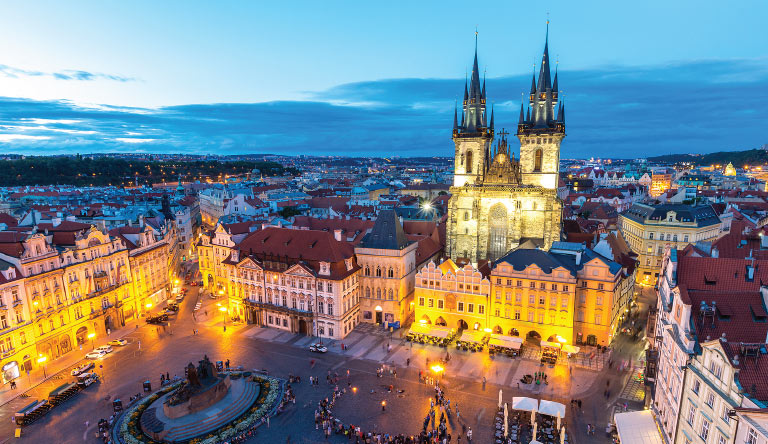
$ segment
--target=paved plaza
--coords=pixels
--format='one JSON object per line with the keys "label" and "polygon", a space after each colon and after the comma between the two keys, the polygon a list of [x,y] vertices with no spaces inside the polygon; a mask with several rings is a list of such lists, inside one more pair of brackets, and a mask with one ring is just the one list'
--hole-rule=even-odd
{"label": "paved plaza", "polygon": [[[586,437],[583,430],[588,422],[604,428],[613,409],[627,401],[631,408],[642,408],[636,395],[640,388],[630,379],[631,372],[602,367],[598,370],[569,361],[551,365],[541,365],[535,355],[512,358],[439,347],[406,342],[400,338],[400,332],[391,333],[371,325],[361,325],[344,340],[345,351],[338,340],[327,342],[328,354],[313,354],[307,348],[316,338],[298,336],[284,331],[251,325],[224,323],[213,300],[201,296],[202,307],[193,317],[193,308],[199,296],[194,286],[176,318],[165,328],[134,322],[93,344],[98,346],[115,337],[125,337],[130,343],[95,363],[103,381],[89,387],[33,424],[23,429],[22,442],[54,442],[67,443],[98,442],[94,436],[99,418],[109,418],[113,398],[126,399],[141,391],[141,382],[150,380],[154,388],[159,387],[161,373],[183,376],[183,365],[201,359],[205,353],[214,361],[230,359],[232,365],[268,370],[272,376],[286,377],[290,374],[302,376],[302,382],[293,386],[297,396],[297,403],[270,421],[269,427],[261,427],[251,442],[286,442],[288,436],[295,443],[325,442],[324,437],[314,426],[314,412],[320,400],[331,395],[333,387],[324,381],[328,373],[340,375],[339,388],[348,390],[336,403],[333,414],[345,423],[392,434],[419,434],[434,388],[419,381],[419,372],[427,371],[427,361],[445,360],[449,354],[441,384],[452,405],[460,405],[461,419],[451,416],[447,424],[454,437],[465,427],[471,427],[477,443],[493,442],[493,424],[499,389],[503,389],[504,401],[511,403],[512,396],[529,396],[557,401],[570,407],[570,399],[583,399],[582,410],[569,408],[565,420],[573,442],[610,442],[604,435]],[[88,349],[49,363],[45,379],[34,372],[13,392],[6,387],[0,394],[0,440],[11,439],[15,428],[10,419],[13,413],[33,399],[43,399],[54,388],[71,379],[69,371]],[[622,351],[615,359],[629,359],[640,356],[640,344],[621,337],[615,342]],[[542,371],[547,374],[548,384],[519,384],[524,375]],[[321,382],[316,388],[308,384],[309,375],[319,377]],[[391,370],[377,378],[377,370],[384,365]],[[332,436],[330,441],[347,442],[340,436]],[[606,399],[606,383],[614,391]],[[381,412],[381,401],[387,401],[387,411]]]}

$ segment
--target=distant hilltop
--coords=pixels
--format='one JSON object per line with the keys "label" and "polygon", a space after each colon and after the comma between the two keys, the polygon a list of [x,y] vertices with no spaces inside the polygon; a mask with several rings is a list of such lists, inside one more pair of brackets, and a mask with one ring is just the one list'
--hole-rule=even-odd
{"label": "distant hilltop", "polygon": [[676,163],[689,162],[696,165],[708,165],[719,164],[724,165],[730,162],[735,166],[739,167],[745,165],[764,164],[768,164],[768,145],[763,145],[762,148],[743,151],[718,152],[707,154],[674,154],[651,157],[647,158],[648,162],[672,164]]}

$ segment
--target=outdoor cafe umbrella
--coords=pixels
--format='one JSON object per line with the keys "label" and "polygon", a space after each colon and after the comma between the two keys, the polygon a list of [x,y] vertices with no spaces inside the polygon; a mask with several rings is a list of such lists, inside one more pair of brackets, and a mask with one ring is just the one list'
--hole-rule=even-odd
{"label": "outdoor cafe umbrella", "polygon": [[506,438],[508,435],[508,408],[507,403],[504,403],[504,437]]}
{"label": "outdoor cafe umbrella", "polygon": [[531,425],[534,426],[535,424],[535,417],[536,413],[535,410],[532,410],[531,413]]}
{"label": "outdoor cafe umbrella", "polygon": [[501,409],[502,407],[502,389],[500,389],[499,392],[498,404],[498,408]]}
{"label": "outdoor cafe umbrella", "polygon": [[564,444],[565,440],[565,427],[563,426],[560,430],[560,444]]}
{"label": "outdoor cafe umbrella", "polygon": [[559,410],[557,413],[556,419],[557,429],[560,429],[561,422],[561,418]]}
{"label": "outdoor cafe umbrella", "polygon": [[532,435],[533,439],[536,439],[537,427],[537,423],[534,423],[533,428],[533,433]]}

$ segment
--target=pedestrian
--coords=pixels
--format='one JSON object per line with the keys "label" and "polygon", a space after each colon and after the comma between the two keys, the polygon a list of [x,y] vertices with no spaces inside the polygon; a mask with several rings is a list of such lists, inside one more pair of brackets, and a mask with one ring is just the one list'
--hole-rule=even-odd
{"label": "pedestrian", "polygon": [[87,419],[84,424],[85,424],[85,429],[87,430],[89,426],[89,422]]}
{"label": "pedestrian", "polygon": [[407,368],[410,364],[410,358],[407,358],[406,362],[407,366]]}
{"label": "pedestrian", "polygon": [[582,402],[579,398],[578,403],[579,409],[583,408],[582,407]]}
{"label": "pedestrian", "polygon": [[466,434],[467,439],[470,444],[472,441],[472,435],[473,435],[471,427],[469,427]]}

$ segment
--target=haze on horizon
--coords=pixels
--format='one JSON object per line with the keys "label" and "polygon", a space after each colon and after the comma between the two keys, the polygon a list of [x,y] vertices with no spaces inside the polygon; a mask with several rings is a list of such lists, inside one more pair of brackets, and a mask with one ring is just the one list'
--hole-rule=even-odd
{"label": "haze on horizon", "polygon": [[453,151],[450,135],[455,99],[461,99],[465,71],[471,67],[476,26],[481,69],[488,73],[488,99],[494,102],[497,127],[514,131],[522,92],[527,92],[534,61],[540,61],[548,10],[550,21],[550,56],[559,60],[560,84],[567,109],[563,157],[632,157],[688,152],[693,153],[755,148],[768,142],[764,129],[768,116],[768,35],[761,30],[768,4],[756,0],[704,7],[691,1],[625,4],[603,1],[584,5],[556,0],[545,4],[497,2],[482,3],[482,13],[468,14],[466,2],[362,4],[351,2],[318,3],[302,0],[289,7],[248,2],[205,3],[140,1],[127,3],[79,2],[0,3],[0,153],[41,154],[119,152],[260,153],[352,155],[450,155]]}

